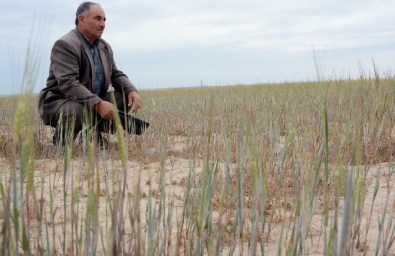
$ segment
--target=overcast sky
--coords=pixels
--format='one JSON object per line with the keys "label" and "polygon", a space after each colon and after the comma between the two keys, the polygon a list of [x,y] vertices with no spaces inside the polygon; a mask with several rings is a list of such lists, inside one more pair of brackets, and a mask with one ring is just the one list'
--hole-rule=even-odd
{"label": "overcast sky", "polygon": [[[317,79],[317,69],[321,78],[330,79],[356,77],[362,72],[367,76],[372,73],[374,61],[382,76],[393,76],[395,68],[395,38],[394,19],[395,1],[346,1],[342,0],[320,1],[315,0],[307,1],[220,0],[188,1],[174,0],[164,1],[142,0],[113,0],[100,2],[107,16],[106,28],[103,37],[112,47],[118,68],[125,72],[138,89],[150,89],[176,87],[245,84],[292,81],[309,81]],[[0,69],[1,75],[0,94],[19,94],[28,45],[34,50],[33,63],[39,63],[34,92],[38,92],[44,86],[48,72],[50,50],[55,41],[74,27],[75,12],[81,1],[25,0],[1,0],[0,33],[3,37],[0,48]]]}

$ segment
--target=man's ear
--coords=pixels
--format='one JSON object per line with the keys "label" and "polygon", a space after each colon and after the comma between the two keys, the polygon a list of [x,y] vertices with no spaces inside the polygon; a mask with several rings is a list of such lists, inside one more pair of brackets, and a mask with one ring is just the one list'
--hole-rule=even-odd
{"label": "man's ear", "polygon": [[81,16],[78,16],[79,25],[80,24],[84,22],[84,16],[80,15]]}

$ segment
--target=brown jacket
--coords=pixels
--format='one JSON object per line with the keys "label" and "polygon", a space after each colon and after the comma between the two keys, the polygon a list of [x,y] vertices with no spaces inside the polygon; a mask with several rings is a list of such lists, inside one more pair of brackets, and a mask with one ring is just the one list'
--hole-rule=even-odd
{"label": "brown jacket", "polygon": [[[50,124],[52,118],[63,104],[68,101],[74,101],[92,107],[102,100],[92,92],[94,83],[95,73],[94,62],[88,46],[86,42],[76,27],[54,43],[51,54],[51,61],[46,86],[40,93],[38,106],[40,115],[45,124]],[[115,64],[112,50],[109,44],[102,39],[99,39],[99,51],[105,75],[105,91],[108,91],[110,84],[116,90],[126,95],[133,91],[137,91],[126,75],[122,71],[118,70]]]}

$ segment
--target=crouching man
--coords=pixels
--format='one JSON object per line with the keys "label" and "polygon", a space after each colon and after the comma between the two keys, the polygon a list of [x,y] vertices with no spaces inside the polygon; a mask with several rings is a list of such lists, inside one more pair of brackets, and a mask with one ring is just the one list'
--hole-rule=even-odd
{"label": "crouching man", "polygon": [[[125,74],[117,68],[110,45],[101,38],[105,28],[106,16],[100,5],[93,2],[84,2],[77,8],[75,20],[75,28],[54,43],[51,54],[49,73],[45,88],[41,90],[39,100],[39,113],[45,124],[56,128],[53,137],[53,144],[58,145],[64,145],[67,137],[71,137],[72,141],[82,129],[84,123],[87,119],[93,122],[90,127],[95,127],[95,131],[97,142],[102,141],[102,132],[109,132],[111,125],[116,113],[116,108],[125,112],[137,112],[141,105],[141,100],[136,89]],[[125,123],[121,116],[121,124]],[[115,108],[112,102],[116,104]]]}

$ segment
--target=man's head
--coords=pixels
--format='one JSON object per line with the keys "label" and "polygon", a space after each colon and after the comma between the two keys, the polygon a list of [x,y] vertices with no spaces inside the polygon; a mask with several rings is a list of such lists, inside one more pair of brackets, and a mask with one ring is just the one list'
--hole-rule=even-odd
{"label": "man's head", "polygon": [[104,11],[98,3],[90,2],[83,2],[78,8],[76,14],[75,24],[86,37],[93,42],[97,39],[101,37],[105,27],[105,23],[106,19]]}

